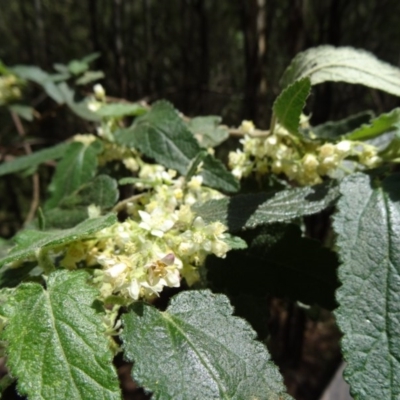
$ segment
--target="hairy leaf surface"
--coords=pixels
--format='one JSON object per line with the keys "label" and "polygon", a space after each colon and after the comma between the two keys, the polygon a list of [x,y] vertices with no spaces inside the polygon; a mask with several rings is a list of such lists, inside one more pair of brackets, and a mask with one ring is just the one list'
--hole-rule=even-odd
{"label": "hairy leaf surface", "polygon": [[37,251],[43,248],[49,248],[64,244],[84,238],[109,226],[117,222],[117,218],[113,213],[96,218],[88,219],[74,227],[69,229],[48,231],[30,230],[23,230],[15,238],[17,245],[13,247],[6,257],[0,259],[0,266],[6,263],[17,260],[26,259],[35,255]]}
{"label": "hairy leaf surface", "polygon": [[342,264],[339,269],[339,275],[342,285],[337,292],[337,300],[340,306],[335,313],[338,325],[344,334],[342,341],[342,350],[347,363],[344,376],[350,385],[353,396],[360,399],[381,399],[394,400],[400,398],[400,341],[399,336],[400,318],[400,174],[393,175],[382,182],[374,181],[367,175],[359,173],[350,176],[343,181],[340,188],[342,196],[338,203],[338,212],[334,221],[334,228],[337,234],[337,243]]}
{"label": "hairy leaf surface", "polygon": [[83,271],[71,272],[63,270],[55,272],[49,276],[46,289],[35,283],[23,284],[16,289],[12,298],[1,307],[1,313],[9,320],[1,338],[7,342],[7,364],[11,372],[18,380],[18,391],[28,396],[30,400],[54,400],[63,399],[86,400],[116,400],[121,398],[117,375],[112,363],[112,356],[102,321],[102,314],[93,305],[97,295],[97,290],[85,283],[89,275]]}
{"label": "hairy leaf surface", "polygon": [[[197,141],[169,102],[165,101],[159,101],[154,104],[148,113],[138,118],[132,127],[127,129],[122,130],[115,132],[115,138],[117,143],[138,149],[140,151],[149,157],[153,158],[159,163],[168,168],[176,170],[184,176],[192,160],[197,156],[201,149]],[[235,192],[239,188],[239,184],[233,176],[223,165],[220,161],[209,155],[203,160],[203,169],[202,174],[205,184],[212,187],[229,192]]]}
{"label": "hairy leaf surface", "polygon": [[286,88],[282,92],[275,101],[273,105],[273,110],[280,123],[290,132],[294,134],[298,134],[300,116],[310,93],[311,87],[311,82],[309,78],[305,77],[295,82]]}
{"label": "hairy leaf surface", "polygon": [[274,400],[290,399],[285,390],[278,370],[271,361],[267,349],[260,343],[254,340],[255,333],[246,321],[232,315],[233,309],[224,295],[215,295],[206,290],[185,292],[174,297],[166,312],[161,312],[148,304],[136,303],[128,314],[123,316],[124,329],[122,335],[126,357],[135,362],[132,373],[135,380],[153,392],[153,399],[180,399],[184,400],[223,399],[237,400],[258,398]]}
{"label": "hairy leaf surface", "polygon": [[352,84],[360,84],[369,87],[385,91],[394,95],[400,96],[400,69],[378,59],[372,54],[363,50],[356,49],[349,47],[336,47],[325,45],[306,50],[297,55],[286,70],[281,81],[282,87],[285,87],[302,78],[307,77],[311,78],[311,84],[314,85],[328,81],[337,81],[346,82]]}
{"label": "hairy leaf surface", "polygon": [[55,207],[64,197],[72,193],[76,190],[83,184],[87,182],[95,176],[97,165],[97,155],[101,150],[101,143],[96,141],[88,145],[78,142],[71,143],[66,152],[63,158],[58,164],[50,185],[49,190],[52,194],[50,198],[45,205],[47,209]]}
{"label": "hairy leaf surface", "polygon": [[317,213],[333,205],[339,195],[338,188],[331,183],[320,184],[315,186],[284,190],[279,192],[239,195],[234,197],[208,201],[208,202],[193,207],[194,211],[207,222],[220,221],[227,226],[231,232],[277,222],[288,221],[301,216]]}
{"label": "hairy leaf surface", "polygon": [[88,212],[88,206],[93,205],[97,206],[102,210],[106,210],[112,207],[118,199],[119,194],[116,181],[108,175],[99,175],[89,182],[83,185],[71,194],[63,198],[59,203],[58,207],[45,211],[44,215],[45,219],[45,228],[59,228],[63,229],[72,227],[89,217]]}

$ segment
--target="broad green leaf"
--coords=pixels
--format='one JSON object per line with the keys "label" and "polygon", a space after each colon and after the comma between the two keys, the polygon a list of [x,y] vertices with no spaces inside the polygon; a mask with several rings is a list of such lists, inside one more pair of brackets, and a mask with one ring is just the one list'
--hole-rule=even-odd
{"label": "broad green leaf", "polygon": [[119,194],[117,187],[117,182],[108,175],[99,175],[89,182],[83,185],[71,194],[63,198],[59,203],[58,207],[46,211],[44,215],[46,228],[69,228],[74,226],[88,217],[88,206],[93,205],[99,206],[101,210],[110,209],[117,201]]}
{"label": "broad green leaf", "polygon": [[18,65],[11,68],[11,71],[21,78],[32,81],[42,86],[46,93],[54,100],[59,104],[64,104],[64,97],[57,86],[54,82],[51,75],[39,68],[40,67],[32,66]]}
{"label": "broad green leaf", "polygon": [[290,132],[294,134],[298,134],[300,116],[311,90],[311,83],[309,78],[305,77],[295,82],[286,88],[282,92],[275,101],[273,105],[273,110],[281,125],[285,127]]}
{"label": "broad green leaf", "polygon": [[101,144],[98,140],[88,145],[78,142],[74,142],[70,144],[64,156],[57,166],[49,188],[51,195],[50,199],[45,203],[45,208],[48,209],[56,207],[63,198],[76,190],[83,184],[92,179],[95,175],[97,167],[97,156],[101,149]]}
{"label": "broad green leaf", "polygon": [[224,259],[213,257],[207,257],[207,279],[213,289],[234,295],[253,295],[262,296],[271,295],[290,298],[310,305],[317,304],[330,310],[336,307],[334,293],[338,286],[336,274],[338,265],[338,260],[335,253],[324,247],[318,242],[302,236],[299,227],[292,225],[274,224],[255,231],[248,231],[242,237],[248,242],[248,249],[244,251],[230,251]]}
{"label": "broad green leaf", "polygon": [[34,117],[33,112],[34,114],[34,109],[31,107],[25,105],[19,104],[13,104],[9,106],[9,109],[13,112],[14,112],[22,118],[28,121],[32,121]]}
{"label": "broad green leaf", "polygon": [[327,81],[338,81],[353,84],[360,84],[368,87],[385,91],[394,95],[400,96],[400,69],[377,59],[374,55],[363,50],[356,49],[349,47],[336,47],[325,45],[306,50],[297,55],[286,70],[281,81],[282,87],[285,87],[304,77],[310,77],[312,86]]}
{"label": "broad green leaf", "polygon": [[34,167],[44,162],[51,160],[56,160],[62,157],[68,150],[70,143],[62,143],[53,147],[52,147],[37,151],[29,155],[18,157],[11,161],[1,164],[0,165],[0,176],[17,172],[26,170],[26,169]]}
{"label": "broad green leaf", "polygon": [[104,117],[112,117],[119,118],[125,116],[137,116],[145,114],[147,112],[147,108],[137,103],[112,103],[108,104],[103,104],[96,112],[99,116]]}
{"label": "broad green leaf", "polygon": [[297,188],[284,190],[276,192],[240,195],[234,197],[208,201],[202,204],[192,207],[196,214],[202,217],[206,222],[219,221],[228,227],[229,231],[234,232],[244,229],[253,228],[262,225],[292,220],[296,218],[317,213],[333,205],[339,196],[338,189],[331,181],[323,184],[310,187]]}
{"label": "broad green leaf", "polygon": [[229,133],[227,128],[220,125],[222,118],[218,116],[202,116],[193,118],[189,121],[187,125],[190,130],[194,135],[202,147],[214,147],[218,145],[224,141],[229,137]]}
{"label": "broad green leaf", "polygon": [[84,271],[69,272],[64,270],[56,272],[49,276],[46,289],[35,283],[26,283],[17,288],[12,299],[2,306],[2,314],[9,318],[1,339],[7,341],[7,365],[13,376],[18,378],[18,392],[27,396],[31,400],[54,400],[63,399],[86,400],[121,400],[118,378],[112,363],[113,355],[109,348],[108,338],[105,334],[101,313],[93,305],[98,294],[96,289],[86,283],[88,276]]}
{"label": "broad green leaf", "polygon": [[[201,149],[193,135],[188,129],[171,104],[166,101],[159,101],[154,104],[148,113],[138,118],[131,128],[120,130],[115,133],[115,139],[117,143],[130,147],[134,147],[147,156],[153,158],[159,163],[168,168],[177,170],[180,174],[184,175],[189,167],[191,161],[197,156]],[[209,155],[204,159],[202,177],[203,175],[205,185],[229,192],[234,192],[238,190],[239,184],[230,172],[226,170],[223,164]]]}
{"label": "broad green leaf", "polygon": [[91,111],[88,107],[86,99],[76,100],[76,95],[75,91],[68,86],[65,82],[63,82],[58,84],[58,88],[63,97],[65,103],[66,103],[73,113],[82,118],[89,121],[100,121],[101,118],[95,113]]}
{"label": "broad green leaf", "polygon": [[383,114],[372,120],[369,124],[363,125],[357,129],[354,130],[346,135],[345,137],[350,140],[365,140],[373,138],[382,134],[386,132],[394,130],[399,129],[400,125],[400,108],[397,108],[388,113]]}
{"label": "broad green leaf", "polygon": [[323,124],[308,129],[308,133],[311,138],[315,138],[320,139],[331,141],[335,141],[339,140],[342,136],[359,128],[363,124],[369,123],[374,116],[374,114],[370,111],[365,111],[360,113],[353,115],[341,120],[335,121],[329,121]]}
{"label": "broad green leaf", "polygon": [[166,311],[162,312],[149,305],[142,303],[135,303],[130,312],[122,317],[124,328],[122,335],[125,357],[134,362],[132,373],[134,379],[153,393],[153,399],[180,399],[184,400],[201,399],[265,399],[274,400],[291,398],[285,392],[280,374],[271,361],[267,349],[260,343],[255,340],[255,333],[245,320],[232,316],[233,309],[224,295],[215,295],[206,290],[184,292],[174,297]]}
{"label": "broad green leaf", "polygon": [[400,398],[400,341],[399,334],[400,298],[400,174],[392,175],[382,182],[376,181],[364,174],[359,173],[347,177],[340,186],[342,196],[338,203],[338,211],[334,220],[334,228],[336,232],[338,250],[342,263],[339,269],[339,275],[342,285],[337,292],[336,298],[340,306],[335,313],[338,324],[344,335],[341,342],[343,354],[347,364],[344,375],[350,385],[353,396],[359,399],[381,399],[394,400]]}
{"label": "broad green leaf", "polygon": [[15,238],[17,245],[10,250],[6,257],[0,259],[0,266],[13,261],[28,259],[36,255],[40,249],[46,249],[71,242],[83,239],[117,222],[116,214],[108,214],[97,218],[88,219],[82,222],[73,228],[62,230],[43,231],[35,230],[23,230]]}

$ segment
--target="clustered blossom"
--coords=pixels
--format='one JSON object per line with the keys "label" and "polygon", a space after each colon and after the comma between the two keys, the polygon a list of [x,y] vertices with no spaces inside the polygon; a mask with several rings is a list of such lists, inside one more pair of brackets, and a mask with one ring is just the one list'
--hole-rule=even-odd
{"label": "clustered blossom", "polygon": [[200,279],[199,270],[208,254],[213,254],[223,258],[230,249],[225,240],[228,236],[225,226],[218,222],[208,224],[200,217],[194,214],[190,207],[193,203],[223,197],[218,191],[202,186],[202,175],[196,175],[187,181],[182,177],[176,177],[176,171],[166,169],[159,165],[152,165],[143,163],[134,185],[141,193],[136,200],[128,203],[129,218],[97,233],[95,238],[70,244],[62,250],[61,266],[72,269],[84,265],[88,267],[101,267],[95,271],[95,281],[99,287],[103,299],[116,294],[130,302],[142,298],[150,300],[159,295],[164,287],[179,287],[183,277],[190,286]]}
{"label": "clustered blossom", "polygon": [[21,89],[21,82],[15,75],[9,74],[11,75],[6,75],[0,76],[0,106],[11,102],[20,99],[22,94]]}
{"label": "clustered blossom", "polygon": [[234,175],[239,179],[255,173],[258,177],[270,173],[278,175],[284,174],[290,181],[294,181],[303,186],[321,183],[324,176],[330,176],[342,163],[347,158],[353,159],[366,168],[372,168],[379,165],[381,161],[378,155],[378,151],[374,146],[361,142],[355,142],[347,140],[343,140],[336,143],[326,143],[322,144],[314,141],[301,141],[292,135],[285,129],[278,124],[273,134],[262,137],[250,137],[255,127],[248,121],[243,121],[241,128],[246,135],[240,141],[243,146],[242,150],[238,149],[229,154],[229,165]]}

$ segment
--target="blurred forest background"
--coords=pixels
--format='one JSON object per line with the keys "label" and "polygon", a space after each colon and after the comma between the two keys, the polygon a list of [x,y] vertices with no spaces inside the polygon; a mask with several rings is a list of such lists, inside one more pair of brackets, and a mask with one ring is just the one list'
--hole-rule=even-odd
{"label": "blurred forest background", "polygon": [[[54,63],[66,63],[97,51],[102,55],[92,65],[92,69],[105,71],[105,78],[101,81],[109,96],[135,101],[142,100],[149,102],[164,98],[169,100],[187,116],[221,115],[225,124],[237,126],[244,119],[252,119],[260,129],[269,127],[272,103],[281,90],[279,80],[292,58],[299,52],[318,45],[351,46],[368,50],[384,61],[400,67],[400,0],[120,0],[13,0],[0,0],[0,60],[9,67],[18,64],[36,65],[52,73]],[[290,393],[297,399],[317,399],[340,362],[339,334],[331,314],[324,312],[316,319],[309,318],[297,305],[278,299],[268,299],[268,328],[271,335],[269,346],[274,360],[279,365]],[[39,93],[33,105],[39,114],[31,124],[26,124],[26,137],[18,136],[9,112],[0,111],[0,159],[25,154],[24,146],[28,141],[35,149],[56,143],[78,132],[83,133],[94,128]],[[314,125],[370,109],[377,114],[388,111],[400,105],[398,98],[375,90],[355,85],[325,83],[314,88],[307,107]],[[6,177],[1,181],[0,192],[8,194],[1,199],[0,224],[2,237],[11,237],[23,224],[25,211],[29,206],[32,187],[30,180],[21,176]],[[137,392],[125,398],[144,399],[149,397]],[[129,386],[129,372],[123,364],[119,370],[125,374]],[[43,175],[41,183],[43,193],[47,176]],[[132,393],[136,390],[132,387],[125,392]],[[92,84],[85,89],[91,91]]]}
{"label": "blurred forest background", "polygon": [[[396,0],[217,0],[84,0],[80,1],[66,0],[0,0],[0,59],[7,65],[34,64],[50,72],[54,62],[65,63],[93,52],[102,53],[92,68],[104,70],[106,77],[103,83],[109,95],[136,101],[142,99],[149,101],[166,98],[187,115],[215,114],[224,117],[224,123],[238,125],[242,119],[253,119],[259,127],[268,127],[272,102],[280,92],[279,79],[292,58],[300,51],[322,44],[362,48],[372,52],[378,57],[394,65],[400,66],[400,2]],[[343,84],[324,84],[314,90],[309,107],[315,124],[331,119],[337,119],[368,108],[380,113],[396,106],[396,99],[374,90]]]}

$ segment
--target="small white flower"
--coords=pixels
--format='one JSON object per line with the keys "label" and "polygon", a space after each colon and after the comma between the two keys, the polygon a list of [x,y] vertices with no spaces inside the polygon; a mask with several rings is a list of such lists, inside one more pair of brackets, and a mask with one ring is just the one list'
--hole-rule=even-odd
{"label": "small white flower", "polygon": [[105,91],[104,87],[100,84],[95,84],[93,87],[93,89],[96,99],[102,101],[105,99]]}

